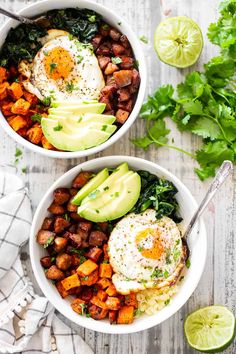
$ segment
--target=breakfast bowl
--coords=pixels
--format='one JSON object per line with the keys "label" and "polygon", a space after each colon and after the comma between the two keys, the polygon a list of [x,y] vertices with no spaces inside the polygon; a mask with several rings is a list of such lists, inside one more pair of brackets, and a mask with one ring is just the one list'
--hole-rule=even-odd
{"label": "breakfast bowl", "polygon": [[9,20],[1,27],[0,46],[0,92],[0,124],[7,134],[18,143],[33,151],[48,157],[59,158],[77,158],[87,156],[102,151],[114,143],[126,133],[137,117],[144,99],[146,83],[146,68],[144,56],[140,42],[126,21],[111,10],[101,5],[88,0],[69,0],[65,3],[52,0],[43,0],[25,7],[18,13],[25,16],[36,17],[46,13],[48,23],[46,29],[33,28],[21,25],[16,20]]}
{"label": "breakfast bowl", "polygon": [[[30,254],[33,271],[38,284],[44,294],[60,313],[76,324],[92,330],[105,333],[122,334],[138,332],[160,324],[178,311],[187,301],[197,286],[204,269],[207,249],[206,230],[201,218],[189,237],[187,247],[181,236],[197,207],[197,203],[185,185],[174,175],[159,165],[143,159],[127,156],[110,156],[87,161],[71,169],[58,179],[48,190],[37,207],[32,224],[30,238]],[[69,262],[65,268],[62,259]],[[154,190],[155,197],[149,193]]]}

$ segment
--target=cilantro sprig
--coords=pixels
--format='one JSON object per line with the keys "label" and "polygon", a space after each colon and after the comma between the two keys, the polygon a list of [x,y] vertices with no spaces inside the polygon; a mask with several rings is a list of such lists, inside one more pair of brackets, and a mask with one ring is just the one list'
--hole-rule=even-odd
{"label": "cilantro sprig", "polygon": [[[145,135],[133,140],[135,145],[146,150],[149,146],[153,145],[157,148],[164,146],[171,148],[186,154],[198,161],[199,168],[194,169],[200,179],[204,180],[211,176],[215,175],[216,168],[218,168],[225,159],[236,162],[236,81],[234,77],[236,70],[236,4],[235,0],[228,0],[221,3],[220,8],[221,16],[217,22],[210,25],[208,31],[208,37],[212,43],[221,47],[221,55],[212,58],[209,62],[204,65],[204,71],[200,72],[194,71],[187,75],[184,81],[174,89],[172,85],[165,85],[156,90],[153,95],[148,97],[147,101],[143,105],[139,116],[146,121],[146,131]],[[181,132],[184,131],[201,137],[203,143],[201,148],[193,153],[185,151],[174,145],[168,144],[168,135],[170,131],[166,126],[165,117],[169,117],[174,121]]]}

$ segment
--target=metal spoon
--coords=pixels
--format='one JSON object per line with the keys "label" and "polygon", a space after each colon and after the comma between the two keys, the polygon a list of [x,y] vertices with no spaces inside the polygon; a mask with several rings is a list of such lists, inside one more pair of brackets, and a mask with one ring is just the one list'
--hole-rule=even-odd
{"label": "metal spoon", "polygon": [[30,19],[26,17],[10,12],[7,10],[0,7],[0,13],[6,16],[14,19],[24,24],[35,25],[37,25],[43,27],[48,27],[50,24],[49,20],[44,16],[40,16],[40,17],[34,19]]}
{"label": "metal spoon", "polygon": [[188,226],[183,236],[184,239],[186,240],[196,223],[196,222],[208,204],[224,182],[229,174],[233,171],[233,165],[231,161],[225,160],[222,164],[216,175],[209,188],[205,196],[192,218],[188,225]]}

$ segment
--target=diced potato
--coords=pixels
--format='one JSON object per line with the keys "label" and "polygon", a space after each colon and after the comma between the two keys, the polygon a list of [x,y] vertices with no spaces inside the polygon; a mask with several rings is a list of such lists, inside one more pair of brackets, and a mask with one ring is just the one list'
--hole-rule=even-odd
{"label": "diced potato", "polygon": [[110,280],[106,278],[102,278],[97,281],[97,285],[102,289],[106,289],[107,288],[112,284],[111,280]]}
{"label": "diced potato", "polygon": [[74,274],[66,278],[61,281],[62,284],[66,291],[67,290],[68,290],[72,288],[80,286],[80,281],[77,274]]}
{"label": "diced potato", "polygon": [[115,287],[112,283],[106,290],[106,292],[109,296],[113,296],[117,295],[117,292]]}
{"label": "diced potato", "polygon": [[9,88],[9,83],[7,82],[3,82],[5,83],[0,84],[0,100],[4,100],[7,96],[8,92],[7,91],[8,86]]}
{"label": "diced potato", "polygon": [[62,281],[60,281],[56,283],[56,287],[62,298],[64,298],[68,296],[69,294],[69,293],[64,287],[61,282]]}
{"label": "diced potato", "polygon": [[108,309],[111,310],[119,310],[121,303],[120,305],[120,300],[118,298],[114,297],[111,297],[109,295],[105,302],[107,306]]}
{"label": "diced potato", "polygon": [[92,272],[98,268],[98,265],[94,262],[89,259],[87,260],[77,268],[77,273],[81,276],[83,277],[86,276],[90,275]]}
{"label": "diced potato", "polygon": [[95,297],[94,295],[90,301],[91,303],[103,309],[108,309],[106,304],[103,300],[102,302],[95,294]]}
{"label": "diced potato", "polygon": [[18,99],[13,105],[11,111],[12,109],[12,113],[16,114],[25,115],[28,113],[29,113],[30,103],[25,100],[22,98]]}
{"label": "diced potato", "polygon": [[54,146],[47,140],[45,136],[42,136],[41,142],[43,147],[44,148],[48,150],[55,150]]}
{"label": "diced potato", "polygon": [[112,268],[110,264],[108,264],[102,263],[101,265],[100,263],[99,270],[99,276],[102,278],[111,278],[112,276]]}
{"label": "diced potato", "polygon": [[22,85],[20,83],[14,82],[8,87],[8,92],[11,97],[16,101],[17,100],[23,96],[23,92]]}
{"label": "diced potato", "polygon": [[1,83],[7,80],[7,71],[4,67],[0,67],[0,83]]}
{"label": "diced potato", "polygon": [[134,307],[132,306],[124,306],[119,310],[118,314],[117,323],[120,324],[131,324],[133,322],[134,316]]}
{"label": "diced potato", "polygon": [[95,270],[95,271],[90,274],[91,275],[85,276],[80,278],[81,284],[81,285],[85,285],[90,286],[96,283],[97,283],[97,282],[99,278],[98,269]]}
{"label": "diced potato", "polygon": [[43,134],[41,127],[39,125],[35,125],[27,131],[27,136],[28,140],[34,144],[38,145],[41,141]]}
{"label": "diced potato", "polygon": [[73,300],[71,304],[72,309],[76,312],[81,315],[82,313],[83,315],[84,309],[86,306],[84,301],[78,298],[77,298]]}
{"label": "diced potato", "polygon": [[96,294],[98,298],[102,301],[105,301],[107,299],[108,295],[104,290],[100,289],[101,290],[98,290],[97,294]]}
{"label": "diced potato", "polygon": [[135,293],[131,293],[131,294],[125,296],[125,305],[132,306],[135,308],[137,308],[138,307],[138,303],[136,298],[136,294]]}
{"label": "diced potato", "polygon": [[19,115],[15,116],[10,117],[8,120],[7,120],[9,124],[13,129],[13,130],[17,131],[27,126],[27,121],[24,119],[25,118]]}

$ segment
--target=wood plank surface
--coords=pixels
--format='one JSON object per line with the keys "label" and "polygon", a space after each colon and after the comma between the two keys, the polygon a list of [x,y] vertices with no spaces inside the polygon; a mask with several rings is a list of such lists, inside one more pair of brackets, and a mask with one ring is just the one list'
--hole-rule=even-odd
{"label": "wood plank surface", "polygon": [[[235,174],[229,179],[215,198],[204,215],[206,223],[208,238],[208,253],[205,271],[197,289],[182,309],[175,315],[164,323],[149,330],[130,335],[105,335],[73,326],[85,339],[96,354],[192,354],[196,352],[187,345],[183,333],[183,321],[188,313],[202,306],[213,304],[223,304],[236,311],[236,243],[235,238],[236,220],[235,201],[236,193]],[[153,48],[153,35],[155,27],[163,16],[159,0],[100,0],[98,2],[107,6],[126,19],[138,36],[144,35],[149,38],[149,43],[143,46],[147,62],[148,72],[148,81],[147,94],[151,92],[161,84],[168,83],[177,84],[191,69],[201,69],[203,63],[216,53],[216,48],[207,41],[206,33],[208,25],[216,19],[218,0],[204,1],[182,0],[164,1],[165,10],[172,8],[172,15],[186,15],[191,17],[199,23],[204,35],[205,45],[199,63],[192,68],[184,70],[177,70],[162,63],[158,60]],[[118,142],[102,153],[89,158],[121,154],[142,157],[157,163],[169,170],[182,180],[199,202],[202,198],[210,182],[201,183],[193,172],[194,162],[187,156],[164,148],[157,150],[151,148],[148,152],[144,152],[134,147],[129,140],[141,134],[144,128],[141,120],[137,120],[126,135]],[[23,152],[23,156],[19,164],[19,173],[27,183],[34,210],[45,192],[52,182],[69,169],[84,160],[80,159],[66,160],[55,160],[43,157],[21,148]],[[0,164],[5,164],[13,163],[16,143],[0,129]],[[200,146],[200,140],[187,134],[180,134],[171,123],[170,125],[173,129],[171,135],[178,146],[190,151]],[[16,10],[33,1],[19,0],[0,0],[0,5]],[[224,353],[229,354],[236,354],[236,342]],[[23,257],[30,269],[27,247],[25,248]],[[23,175],[20,170],[27,165],[27,173]],[[5,20],[1,15],[0,24]]]}

